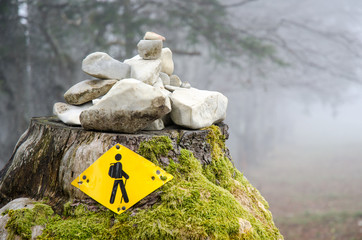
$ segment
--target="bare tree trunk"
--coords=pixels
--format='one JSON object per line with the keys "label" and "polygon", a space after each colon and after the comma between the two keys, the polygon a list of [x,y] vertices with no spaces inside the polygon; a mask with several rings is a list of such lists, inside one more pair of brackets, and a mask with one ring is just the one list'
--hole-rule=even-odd
{"label": "bare tree trunk", "polygon": [[5,159],[9,158],[15,141],[25,129],[27,123],[24,111],[20,111],[24,108],[25,102],[25,98],[26,66],[26,59],[24,55],[26,48],[25,27],[20,22],[18,14],[18,6],[16,1],[4,0],[0,0],[0,71],[0,121],[2,126],[2,130],[0,136],[0,169],[6,163]]}
{"label": "bare tree trunk", "polygon": [[135,41],[134,38],[135,38],[134,34],[134,30],[132,25],[132,21],[133,15],[130,0],[125,0],[124,3],[124,12],[122,16],[124,28],[125,40],[125,44],[126,58],[131,58],[133,55],[133,51],[135,44],[134,45]]}

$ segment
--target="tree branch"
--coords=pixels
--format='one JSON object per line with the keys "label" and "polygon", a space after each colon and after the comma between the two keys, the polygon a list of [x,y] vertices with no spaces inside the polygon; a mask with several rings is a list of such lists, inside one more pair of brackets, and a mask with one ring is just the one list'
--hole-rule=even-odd
{"label": "tree branch", "polygon": [[197,51],[193,51],[191,52],[183,50],[178,49],[174,49],[173,48],[172,53],[181,55],[196,56],[200,56],[201,54],[201,52]]}
{"label": "tree branch", "polygon": [[47,12],[45,11],[40,10],[40,14],[41,12],[43,22],[39,24],[38,25],[38,26],[41,32],[44,36],[46,40],[49,44],[56,57],[59,61],[61,66],[64,68],[67,66],[67,62],[63,55],[61,54],[60,50],[59,45],[56,40],[56,39],[53,38],[48,30],[47,25]]}
{"label": "tree branch", "polygon": [[243,6],[252,2],[259,1],[257,0],[245,0],[243,1],[230,4],[220,5],[225,8],[238,7]]}

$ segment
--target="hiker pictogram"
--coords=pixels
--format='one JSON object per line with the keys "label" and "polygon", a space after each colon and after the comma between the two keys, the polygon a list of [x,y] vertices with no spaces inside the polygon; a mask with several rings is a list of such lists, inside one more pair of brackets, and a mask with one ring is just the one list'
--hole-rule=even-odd
{"label": "hiker pictogram", "polygon": [[120,144],[116,144],[95,161],[77,177],[73,180],[71,184],[89,196],[114,212],[120,214],[124,212],[146,196],[173,179],[172,175],[166,172],[158,166],[124,146]]}
{"label": "hiker pictogram", "polygon": [[[122,196],[121,201],[121,203],[124,198],[124,202],[128,204],[129,200],[126,189],[125,188],[127,181],[128,178],[129,180],[129,175],[125,172],[124,172],[122,168],[122,163],[119,161],[123,158],[121,154],[116,154],[115,157],[116,163],[111,163],[108,174],[110,177],[115,179],[114,182],[111,194],[110,203],[113,204],[115,200],[116,195],[118,188],[119,185],[121,190]],[[123,180],[123,176],[125,180],[124,182]]]}

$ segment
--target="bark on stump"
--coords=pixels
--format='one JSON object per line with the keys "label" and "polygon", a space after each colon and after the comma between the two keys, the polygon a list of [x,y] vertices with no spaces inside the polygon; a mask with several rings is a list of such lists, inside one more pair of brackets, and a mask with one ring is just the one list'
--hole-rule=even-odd
{"label": "bark on stump", "polygon": [[[141,142],[148,140],[155,136],[168,136],[172,141],[174,149],[171,154],[162,160],[166,166],[169,158],[176,160],[181,148],[190,150],[194,155],[203,164],[207,164],[211,162],[211,148],[206,140],[209,130],[186,130],[173,126],[161,131],[143,131],[133,134],[110,133],[106,132],[86,131],[80,127],[65,125],[54,117],[41,117],[32,119],[28,129],[20,138],[9,161],[6,165],[0,172],[0,207],[13,199],[21,197],[30,197],[36,199],[49,198],[51,205],[61,207],[62,203],[71,199],[86,199],[89,197],[70,185],[71,181],[79,175],[104,153],[117,143],[119,143],[137,152]],[[218,124],[226,139],[228,137],[228,126],[222,123]]]}
{"label": "bark on stump", "polygon": [[[34,203],[39,208],[32,210],[19,209],[7,214],[9,226],[5,228],[13,235],[22,234],[17,230],[22,229],[29,235],[34,233],[30,228],[42,219],[47,219],[42,237],[56,239],[74,239],[81,235],[85,239],[275,239],[279,240],[283,238],[273,221],[267,202],[242,174],[233,167],[225,143],[227,136],[227,125],[221,123],[206,130],[186,130],[174,126],[161,131],[144,131],[134,134],[121,134],[91,131],[86,131],[79,127],[67,126],[52,117],[33,118],[28,129],[19,140],[11,158],[0,174],[0,207],[10,200],[21,197],[29,197],[37,199],[49,199],[48,204]],[[79,175],[103,154],[117,143],[121,144],[156,162],[172,174],[174,179],[152,193],[121,214],[117,216],[71,185],[71,181]],[[70,200],[67,204],[62,204]]]}

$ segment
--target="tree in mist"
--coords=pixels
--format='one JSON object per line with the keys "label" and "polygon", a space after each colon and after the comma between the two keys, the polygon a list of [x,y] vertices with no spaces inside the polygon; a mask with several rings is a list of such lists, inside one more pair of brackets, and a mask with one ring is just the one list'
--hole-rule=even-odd
{"label": "tree in mist", "polygon": [[[26,51],[26,40],[23,27],[20,22],[17,16],[18,12],[17,4],[13,2],[0,0],[0,5],[0,61],[0,117],[1,129],[0,140],[1,144],[0,153],[0,167],[1,165],[1,160],[5,161],[4,157],[10,157],[4,153],[10,153],[15,141],[23,129],[27,121],[22,111],[24,108],[25,99],[23,94],[25,91],[24,87],[26,79],[26,62],[24,54]],[[19,132],[19,125],[21,129]]]}
{"label": "tree in mist", "polygon": [[[170,47],[175,55],[189,57],[202,55],[208,64],[212,61],[222,66],[223,71],[208,73],[212,71],[213,65],[208,69],[203,65],[199,67],[203,85],[214,89],[239,92],[245,96],[237,99],[242,103],[235,119],[228,119],[233,123],[243,122],[243,131],[235,130],[234,134],[238,135],[243,149],[253,153],[262,148],[259,143],[268,141],[263,135],[265,129],[275,138],[270,126],[270,116],[275,116],[275,104],[271,101],[265,104],[264,94],[258,90],[268,91],[274,87],[297,88],[315,91],[324,98],[338,101],[337,93],[345,81],[356,82],[359,78],[348,70],[349,60],[361,50],[355,39],[344,31],[332,32],[310,26],[304,22],[279,18],[274,15],[266,15],[262,11],[268,8],[261,0],[220,1],[214,0],[166,0],[127,0],[117,1],[107,0],[89,1],[57,0],[53,1],[37,0],[0,0],[0,28],[3,32],[0,36],[0,117],[2,132],[1,137],[0,162],[8,159],[16,140],[25,129],[27,123],[32,116],[42,116],[51,114],[52,103],[63,100],[63,93],[71,86],[87,77],[80,70],[81,60],[92,51],[103,51],[120,60],[131,57],[136,54],[136,45],[146,31],[154,31],[164,35],[167,39],[165,46]],[[337,49],[342,49],[350,53],[343,56],[329,54]],[[267,111],[251,111],[260,107],[271,108]],[[259,93],[245,94],[251,89]],[[242,157],[254,161],[252,155]],[[280,6],[282,2],[276,2],[271,5]],[[279,69],[276,65],[289,65]],[[289,74],[280,74],[280,72],[293,73],[293,77]]]}
{"label": "tree in mist", "polygon": [[[351,86],[358,86],[361,82],[361,73],[360,69],[362,48],[359,24],[359,11],[362,3],[354,0],[339,2],[311,1],[307,2],[293,1],[255,1],[247,9],[243,8],[234,10],[234,18],[236,22],[243,22],[240,27],[242,31],[264,42],[273,45],[278,54],[288,66],[279,69],[267,62],[260,63],[252,56],[244,60],[244,71],[239,74],[231,73],[229,79],[233,84],[232,92],[239,91],[238,96],[234,98],[234,102],[239,101],[238,110],[234,108],[235,113],[239,115],[229,119],[230,126],[235,130],[231,133],[239,135],[236,149],[241,152],[242,159],[250,162],[261,161],[270,150],[283,144],[282,135],[292,134],[285,131],[285,120],[277,117],[286,115],[282,108],[290,102],[296,101],[305,103],[306,109],[309,104],[322,102],[331,108],[331,114],[344,100],[345,94]],[[283,98],[279,96],[284,94],[289,94]],[[309,4],[313,3],[312,9]]]}
{"label": "tree in mist", "polygon": [[49,115],[54,102],[63,101],[63,94],[71,85],[84,79],[80,69],[81,60],[90,53],[96,51],[103,51],[120,60],[131,57],[136,54],[136,45],[146,31],[154,31],[165,35],[167,39],[166,44],[172,49],[174,54],[195,55],[201,54],[201,50],[207,49],[208,57],[216,62],[227,62],[233,65],[240,65],[240,55],[252,55],[261,59],[277,60],[272,47],[241,31],[230,23],[227,9],[233,5],[224,5],[222,1],[212,0],[181,1],[175,0],[164,1],[160,0],[87,1],[59,0],[54,1],[38,0],[0,0],[0,27],[2,31],[0,39],[0,83],[1,101],[0,105],[2,129],[1,144],[6,146],[1,148],[0,155],[2,162],[6,161],[16,140],[26,127],[26,123],[32,116]]}

